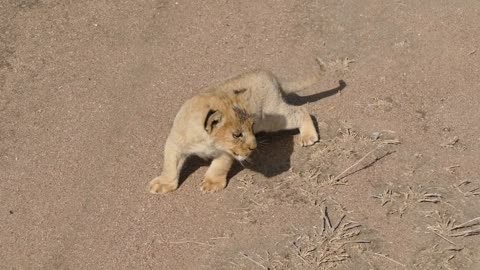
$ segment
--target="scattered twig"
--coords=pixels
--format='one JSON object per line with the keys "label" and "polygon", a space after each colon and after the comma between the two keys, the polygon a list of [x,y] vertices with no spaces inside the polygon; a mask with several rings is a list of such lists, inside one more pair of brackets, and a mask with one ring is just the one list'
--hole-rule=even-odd
{"label": "scattered twig", "polygon": [[472,189],[468,191],[463,191],[460,187],[464,186],[467,187],[471,184],[472,184],[472,182],[468,180],[465,180],[458,184],[454,184],[453,187],[454,187],[461,193],[466,197],[480,195],[480,187],[477,187]]}
{"label": "scattered twig", "polygon": [[472,219],[459,225],[453,227],[451,230],[456,230],[460,229],[467,228],[477,225],[480,223],[480,217],[478,217],[473,219]]}
{"label": "scattered twig", "polygon": [[454,251],[458,252],[463,250],[465,248],[461,247],[450,247],[446,248],[443,252],[448,251]]}
{"label": "scattered twig", "polygon": [[249,200],[258,206],[262,206],[263,205],[259,203],[252,199]]}
{"label": "scattered twig", "polygon": [[[398,144],[401,142],[398,140],[386,140],[384,141],[383,141],[374,148],[367,153],[361,158],[349,167],[336,176],[331,179],[331,181],[338,181],[343,178],[347,176],[344,175],[353,168],[355,167],[368,157],[371,154],[381,147],[385,145],[392,144]],[[391,153],[388,153],[380,157],[376,157],[374,161],[372,163],[374,162]]]}
{"label": "scattered twig", "polygon": [[451,244],[457,246],[457,244],[453,242],[444,236],[440,234],[435,231],[432,230],[432,232],[436,235],[440,237]]}
{"label": "scattered twig", "polygon": [[469,180],[466,180],[462,181],[462,182],[458,184],[458,187],[465,185],[467,185],[471,183]]}
{"label": "scattered twig", "polygon": [[333,228],[333,231],[336,231],[339,226],[342,222],[343,220],[346,216],[344,213],[337,223]]}
{"label": "scattered twig", "polygon": [[200,242],[191,240],[181,240],[183,241],[178,241],[166,242],[164,243],[173,244],[190,244],[188,243],[201,245],[208,246],[214,246],[214,245],[207,243]]}
{"label": "scattered twig", "polygon": [[425,202],[436,203],[440,202],[442,197],[441,194],[435,193],[424,193],[423,195],[422,193],[422,198],[418,199],[417,202]]}
{"label": "scattered twig", "polygon": [[369,244],[372,242],[369,240],[355,240],[351,241],[346,241],[341,244],[352,244],[350,243],[355,244],[353,243],[360,244]]}
{"label": "scattered twig", "polygon": [[244,253],[240,253],[241,255],[250,261],[258,266],[263,269],[267,269],[267,267],[266,267],[257,261],[250,257]]}
{"label": "scattered twig", "polygon": [[459,137],[457,136],[455,136],[449,140],[449,141],[440,145],[443,147],[451,148],[459,141]]}
{"label": "scattered twig", "polygon": [[447,172],[452,173],[452,174],[456,172],[455,171],[454,169],[460,167],[460,165],[456,164],[454,165],[452,165],[445,168],[446,171],[447,169]]}
{"label": "scattered twig", "polygon": [[454,234],[450,234],[451,237],[465,237],[479,235],[480,233],[480,228],[475,229],[466,231],[465,231],[458,233]]}
{"label": "scattered twig", "polygon": [[359,224],[355,224],[347,223],[343,226],[343,230],[345,231],[349,231],[349,230],[362,226]]}
{"label": "scattered twig", "polygon": [[406,267],[406,265],[395,260],[383,254],[379,253],[377,253],[373,252],[374,255],[381,257],[386,259],[403,267]]}
{"label": "scattered twig", "polygon": [[330,219],[328,215],[327,208],[325,205],[322,210],[322,213],[323,217],[322,217],[327,225],[328,225],[329,229],[332,229],[332,225]]}

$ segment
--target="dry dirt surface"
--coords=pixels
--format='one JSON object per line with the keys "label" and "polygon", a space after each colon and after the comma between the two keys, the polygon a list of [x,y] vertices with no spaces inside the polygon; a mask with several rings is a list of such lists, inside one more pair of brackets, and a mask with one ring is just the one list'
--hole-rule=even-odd
{"label": "dry dirt surface", "polygon": [[[159,0],[115,1],[0,0],[0,269],[436,269],[480,269],[480,2],[476,0],[399,0],[391,1],[371,0],[163,1]],[[202,88],[253,68],[267,68],[283,79],[298,79],[316,69],[316,56],[326,63],[329,71],[319,83],[288,99],[295,104],[305,103],[318,124],[322,141],[305,149],[294,144],[295,132],[260,135],[261,146],[245,169],[237,164],[225,190],[214,194],[201,194],[199,185],[208,163],[190,158],[182,173],[182,184],[174,194],[154,195],[147,192],[147,183],[161,172],[163,145],[173,119],[182,103]]]}

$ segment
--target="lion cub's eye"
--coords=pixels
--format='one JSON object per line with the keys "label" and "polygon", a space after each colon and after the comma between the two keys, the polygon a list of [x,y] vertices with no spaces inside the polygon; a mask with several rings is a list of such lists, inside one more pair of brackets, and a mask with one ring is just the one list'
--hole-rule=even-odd
{"label": "lion cub's eye", "polygon": [[239,139],[243,137],[243,133],[239,132],[235,133],[232,134],[234,138]]}

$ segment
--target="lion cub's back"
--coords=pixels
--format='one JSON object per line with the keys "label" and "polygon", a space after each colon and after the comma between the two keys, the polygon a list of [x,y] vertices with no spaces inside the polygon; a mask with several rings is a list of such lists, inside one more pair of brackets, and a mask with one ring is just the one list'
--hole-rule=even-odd
{"label": "lion cub's back", "polygon": [[265,70],[255,70],[237,76],[229,79],[219,86],[218,85],[218,90],[224,91],[228,91],[244,89],[253,91],[259,93],[263,91],[269,91],[273,90],[278,91],[279,89],[279,85],[276,76],[270,72]]}
{"label": "lion cub's back", "polygon": [[249,104],[253,113],[260,113],[265,106],[273,100],[281,101],[282,97],[279,83],[275,75],[268,71],[262,70],[257,70],[248,72],[229,79],[219,85],[210,89],[211,92],[219,92],[232,94],[236,91],[241,93],[239,96]]}

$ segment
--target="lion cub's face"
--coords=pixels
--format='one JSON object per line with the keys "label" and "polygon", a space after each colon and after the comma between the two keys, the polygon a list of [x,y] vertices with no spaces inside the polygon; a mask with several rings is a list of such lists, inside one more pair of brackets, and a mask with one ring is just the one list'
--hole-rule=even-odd
{"label": "lion cub's face", "polygon": [[229,108],[215,111],[213,110],[209,111],[205,121],[205,129],[210,135],[218,146],[236,158],[237,160],[242,161],[248,157],[257,146],[256,139],[253,130],[253,119],[244,109],[237,105],[234,105]]}

